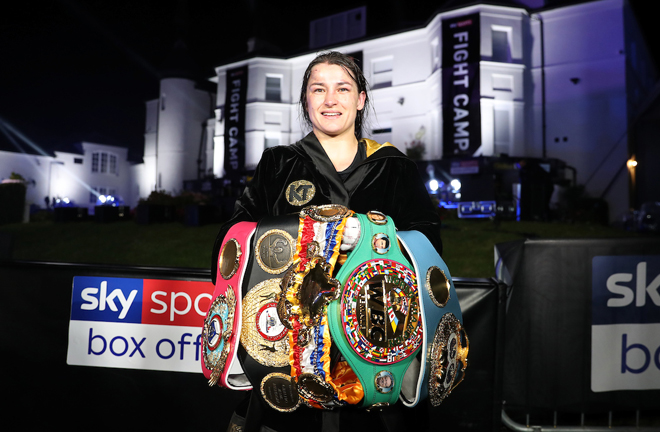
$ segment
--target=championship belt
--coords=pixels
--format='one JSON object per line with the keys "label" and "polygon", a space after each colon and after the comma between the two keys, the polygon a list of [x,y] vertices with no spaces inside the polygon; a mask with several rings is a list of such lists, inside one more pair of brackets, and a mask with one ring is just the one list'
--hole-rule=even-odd
{"label": "championship belt", "polygon": [[282,321],[289,330],[289,360],[292,381],[297,387],[301,400],[310,407],[325,409],[331,409],[359,401],[362,395],[356,377],[348,367],[339,366],[331,370],[331,349],[332,341],[327,319],[327,304],[337,298],[340,292],[339,282],[331,276],[339,256],[343,233],[347,221],[354,213],[341,205],[323,205],[304,208],[300,213],[297,247],[294,263],[283,279],[278,311]]}
{"label": "championship belt", "polygon": [[405,383],[400,397],[405,406],[412,407],[428,396],[432,406],[438,406],[451,391],[462,381],[467,364],[467,357],[469,346],[467,335],[462,326],[462,315],[452,278],[446,265],[426,236],[417,231],[402,231],[398,233],[399,239],[413,262],[418,279],[420,303],[420,313],[426,334],[423,341],[423,353],[420,368],[410,368],[404,379]]}
{"label": "championship belt", "polygon": [[404,375],[423,344],[423,324],[420,308],[417,276],[399,248],[395,227],[391,219],[378,212],[357,215],[361,226],[361,233],[354,250],[350,254],[337,275],[343,290],[339,299],[329,304],[327,313],[330,330],[333,340],[362,384],[364,394],[361,407],[382,407],[395,403],[399,396]]}
{"label": "championship belt", "polygon": [[284,326],[277,313],[277,305],[282,277],[291,265],[296,248],[296,239],[298,231],[298,215],[287,216],[267,217],[259,221],[252,239],[252,250],[243,286],[241,347],[239,358],[247,377],[255,389],[274,408],[281,411],[289,411],[298,406],[298,395],[287,380],[289,369],[289,346],[288,337],[289,329]]}
{"label": "championship belt", "polygon": [[210,386],[216,385],[236,390],[248,390],[252,387],[245,377],[243,370],[237,360],[237,349],[241,333],[242,297],[241,289],[250,252],[250,241],[257,224],[252,222],[240,222],[231,227],[228,231],[223,242],[219,255],[217,272],[218,276],[213,295],[213,300],[206,315],[202,333],[201,356],[201,365],[203,373],[208,380]]}

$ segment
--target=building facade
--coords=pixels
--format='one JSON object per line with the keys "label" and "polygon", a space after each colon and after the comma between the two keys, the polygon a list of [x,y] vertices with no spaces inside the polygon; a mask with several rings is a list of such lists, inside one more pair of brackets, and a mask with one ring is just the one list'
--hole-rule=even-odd
{"label": "building facade", "polygon": [[[255,168],[265,148],[293,143],[309,132],[301,120],[298,103],[302,77],[307,64],[322,50],[338,50],[357,58],[371,86],[373,111],[363,135],[381,142],[389,141],[404,152],[413,147],[423,151],[422,160],[500,156],[560,159],[573,169],[576,183],[584,186],[587,194],[608,201],[610,221],[627,212],[630,200],[628,160],[632,157],[628,132],[655,81],[655,71],[630,8],[626,0],[605,0],[576,3],[558,8],[543,8],[544,1],[527,0],[505,6],[478,4],[441,11],[420,27],[380,37],[364,38],[362,30],[347,28],[346,34],[362,37],[294,56],[282,58],[253,55],[217,67],[211,81],[217,86],[215,93],[199,89],[191,78],[172,76],[162,79],[159,97],[146,103],[145,145],[143,163],[128,163],[124,149],[83,142],[73,153],[3,155],[0,159],[0,178],[7,178],[13,169],[37,184],[28,190],[28,202],[42,205],[44,196],[68,196],[93,211],[93,193],[116,193],[131,207],[155,189],[177,194],[182,190],[184,181],[212,177],[218,178]],[[327,23],[313,21],[313,44],[318,45]],[[364,19],[365,11],[347,11]]]}
{"label": "building facade", "polygon": [[[404,152],[413,144],[424,144],[424,159],[430,160],[458,156],[509,156],[560,159],[574,169],[576,181],[593,197],[602,197],[608,202],[610,221],[628,211],[628,128],[640,98],[654,83],[653,67],[629,6],[625,0],[603,0],[532,12],[522,7],[506,7],[481,4],[438,13],[423,27],[391,35],[328,47],[352,55],[360,61],[365,75],[371,84],[373,107],[372,123],[364,135],[380,142],[389,141]],[[297,104],[302,76],[307,65],[316,55],[316,51],[289,58],[254,57],[216,67],[217,104],[215,124],[213,172],[218,177],[224,176],[227,106],[228,72],[247,67],[247,96],[245,102],[245,168],[254,168],[266,147],[293,143],[309,132],[301,122]],[[447,95],[468,76],[472,81],[470,109],[461,94]],[[469,150],[457,152],[456,148],[467,135],[465,118],[477,123]],[[468,32],[451,32],[450,26],[467,26],[467,20],[479,27]],[[473,49],[476,43],[476,59],[461,51]]]}

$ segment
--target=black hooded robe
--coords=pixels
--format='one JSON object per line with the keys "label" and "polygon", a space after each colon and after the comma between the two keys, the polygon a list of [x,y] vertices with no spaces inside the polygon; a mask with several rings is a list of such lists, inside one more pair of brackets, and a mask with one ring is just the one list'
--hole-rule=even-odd
{"label": "black hooded robe", "polygon": [[439,215],[431,200],[418,172],[416,164],[391,144],[381,145],[371,140],[365,140],[367,158],[356,167],[343,183],[315,135],[311,133],[293,145],[269,148],[264,151],[253,177],[240,199],[236,201],[233,215],[221,228],[214,245],[212,261],[212,280],[215,284],[219,250],[225,235],[231,226],[242,221],[259,221],[262,217],[296,214],[303,208],[310,205],[339,204],[359,213],[377,210],[391,217],[398,230],[417,230],[424,234],[441,255],[442,251]]}

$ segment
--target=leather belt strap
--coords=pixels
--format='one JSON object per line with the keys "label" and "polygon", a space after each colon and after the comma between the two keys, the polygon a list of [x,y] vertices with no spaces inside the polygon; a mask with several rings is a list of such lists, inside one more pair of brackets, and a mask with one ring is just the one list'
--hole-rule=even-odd
{"label": "leather belt strap", "polygon": [[216,385],[236,390],[248,390],[252,387],[245,377],[236,355],[241,333],[242,297],[241,287],[251,250],[251,239],[257,224],[252,222],[240,222],[230,228],[227,233],[221,247],[217,265],[217,277],[211,305],[207,313],[202,334],[201,355],[201,368],[210,385]]}
{"label": "leather belt strap", "polygon": [[[413,262],[418,278],[421,314],[425,331],[420,367],[415,369],[411,368],[403,381],[410,382],[411,386],[405,386],[401,393],[401,399],[404,405],[412,407],[429,395],[429,389],[438,396],[431,399],[432,405],[438,405],[458,382],[454,383],[455,376],[449,377],[451,382],[439,384],[436,374],[444,369],[447,374],[447,367],[441,365],[438,358],[433,358],[428,355],[445,349],[448,359],[454,359],[453,367],[457,369],[462,362],[465,369],[466,360],[459,357],[467,355],[467,347],[463,347],[462,338],[467,345],[467,336],[458,337],[462,331],[462,312],[448,267],[427,238],[419,231],[400,231],[398,237]],[[456,337],[457,347],[456,355],[449,353],[448,338]],[[435,339],[436,349],[432,350]],[[418,376],[412,376],[416,371]]]}

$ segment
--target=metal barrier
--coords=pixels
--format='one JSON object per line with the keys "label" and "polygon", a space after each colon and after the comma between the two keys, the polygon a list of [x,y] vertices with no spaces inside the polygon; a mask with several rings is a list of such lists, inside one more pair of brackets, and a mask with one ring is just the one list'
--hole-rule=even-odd
{"label": "metal barrier", "polygon": [[[507,298],[505,335],[502,422],[509,430],[524,431],[559,430],[565,431],[640,430],[660,430],[660,392],[653,357],[658,355],[660,340],[660,309],[654,289],[660,270],[660,239],[524,240],[496,245],[496,276],[510,288]],[[647,362],[638,363],[634,355],[645,353]],[[635,295],[648,297],[632,302]]]}

